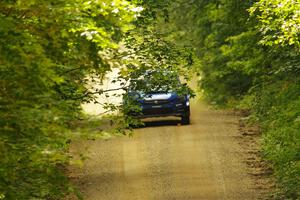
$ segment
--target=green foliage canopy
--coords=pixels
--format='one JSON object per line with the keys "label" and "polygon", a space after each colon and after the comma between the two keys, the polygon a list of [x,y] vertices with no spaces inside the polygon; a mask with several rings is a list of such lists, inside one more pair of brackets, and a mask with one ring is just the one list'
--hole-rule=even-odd
{"label": "green foliage canopy", "polygon": [[263,37],[261,41],[262,44],[271,45],[275,45],[279,44],[284,46],[287,45],[294,45],[299,48],[300,43],[299,38],[300,26],[299,28],[300,20],[300,1],[294,0],[259,0],[254,6],[249,9],[251,14],[256,16],[259,20],[259,24],[258,26],[260,30],[263,34]]}
{"label": "green foliage canopy", "polygon": [[133,28],[131,22],[137,18],[139,8],[126,1],[121,0],[115,1],[106,0],[102,1],[68,0],[44,0],[40,1],[34,0],[21,1],[15,0],[6,0],[1,2],[0,9],[0,131],[0,195],[2,199],[58,199],[71,190],[63,173],[63,166],[68,160],[67,148],[70,135],[68,130],[71,126],[70,122],[80,117],[80,104],[92,98],[86,91],[87,75],[94,74],[101,78],[110,67],[107,58],[101,52],[115,49],[125,32]]}

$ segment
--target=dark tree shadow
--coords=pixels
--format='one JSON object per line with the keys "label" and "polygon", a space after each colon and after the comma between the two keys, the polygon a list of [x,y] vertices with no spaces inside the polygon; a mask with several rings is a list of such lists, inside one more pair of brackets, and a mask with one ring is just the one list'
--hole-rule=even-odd
{"label": "dark tree shadow", "polygon": [[181,124],[181,120],[179,119],[150,119],[152,120],[148,120],[144,121],[143,119],[144,125],[138,126],[140,127],[135,127],[135,129],[149,127],[153,127],[170,126],[178,126],[176,125]]}

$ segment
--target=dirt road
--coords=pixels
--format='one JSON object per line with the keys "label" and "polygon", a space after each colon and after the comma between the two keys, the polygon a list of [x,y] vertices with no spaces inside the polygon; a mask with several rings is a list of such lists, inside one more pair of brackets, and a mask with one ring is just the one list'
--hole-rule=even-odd
{"label": "dirt road", "polygon": [[84,142],[75,146],[83,151],[88,146],[90,159],[86,160],[82,169],[72,169],[72,174],[81,190],[85,199],[90,200],[209,200],[222,199],[235,200],[258,199],[258,193],[254,190],[252,179],[248,177],[241,153],[243,148],[237,141],[238,134],[237,125],[238,118],[224,111],[216,111],[194,99],[191,106],[192,110],[191,125],[185,126],[179,126],[176,120],[166,120],[162,122],[148,122],[145,128],[136,129],[133,138],[124,137]]}

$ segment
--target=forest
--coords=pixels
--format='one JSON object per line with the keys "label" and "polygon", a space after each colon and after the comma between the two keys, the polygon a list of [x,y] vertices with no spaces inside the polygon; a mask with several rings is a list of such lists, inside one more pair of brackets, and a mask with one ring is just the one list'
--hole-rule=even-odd
{"label": "forest", "polygon": [[[137,77],[146,70],[160,68],[172,68],[188,80],[187,72],[191,70],[199,76],[198,86],[207,102],[221,108],[232,108],[250,111],[249,121],[260,125],[262,133],[262,152],[264,159],[269,162],[273,170],[278,191],[274,198],[279,199],[298,199],[300,195],[300,10],[300,0],[183,0],[89,0],[1,0],[0,7],[0,199],[61,199],[68,194],[77,192],[64,173],[70,160],[68,149],[72,138],[81,136],[74,132],[74,124],[85,117],[82,111],[81,104],[88,102],[98,103],[94,94],[102,94],[108,91],[87,87],[90,81],[101,86],[103,77],[113,68],[120,68],[119,79],[122,89],[126,89],[126,81],[133,77]],[[121,115],[117,117],[118,125],[111,134],[126,134],[130,123],[139,123]],[[170,82],[168,77],[158,76],[155,81],[159,85],[164,85]],[[122,107],[106,104],[107,109],[124,111]]]}

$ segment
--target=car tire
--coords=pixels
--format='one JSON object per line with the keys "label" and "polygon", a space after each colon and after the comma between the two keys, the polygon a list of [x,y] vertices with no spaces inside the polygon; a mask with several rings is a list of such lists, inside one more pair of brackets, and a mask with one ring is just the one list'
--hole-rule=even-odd
{"label": "car tire", "polygon": [[188,115],[183,115],[181,118],[181,124],[184,125],[189,125],[190,123],[190,116]]}

